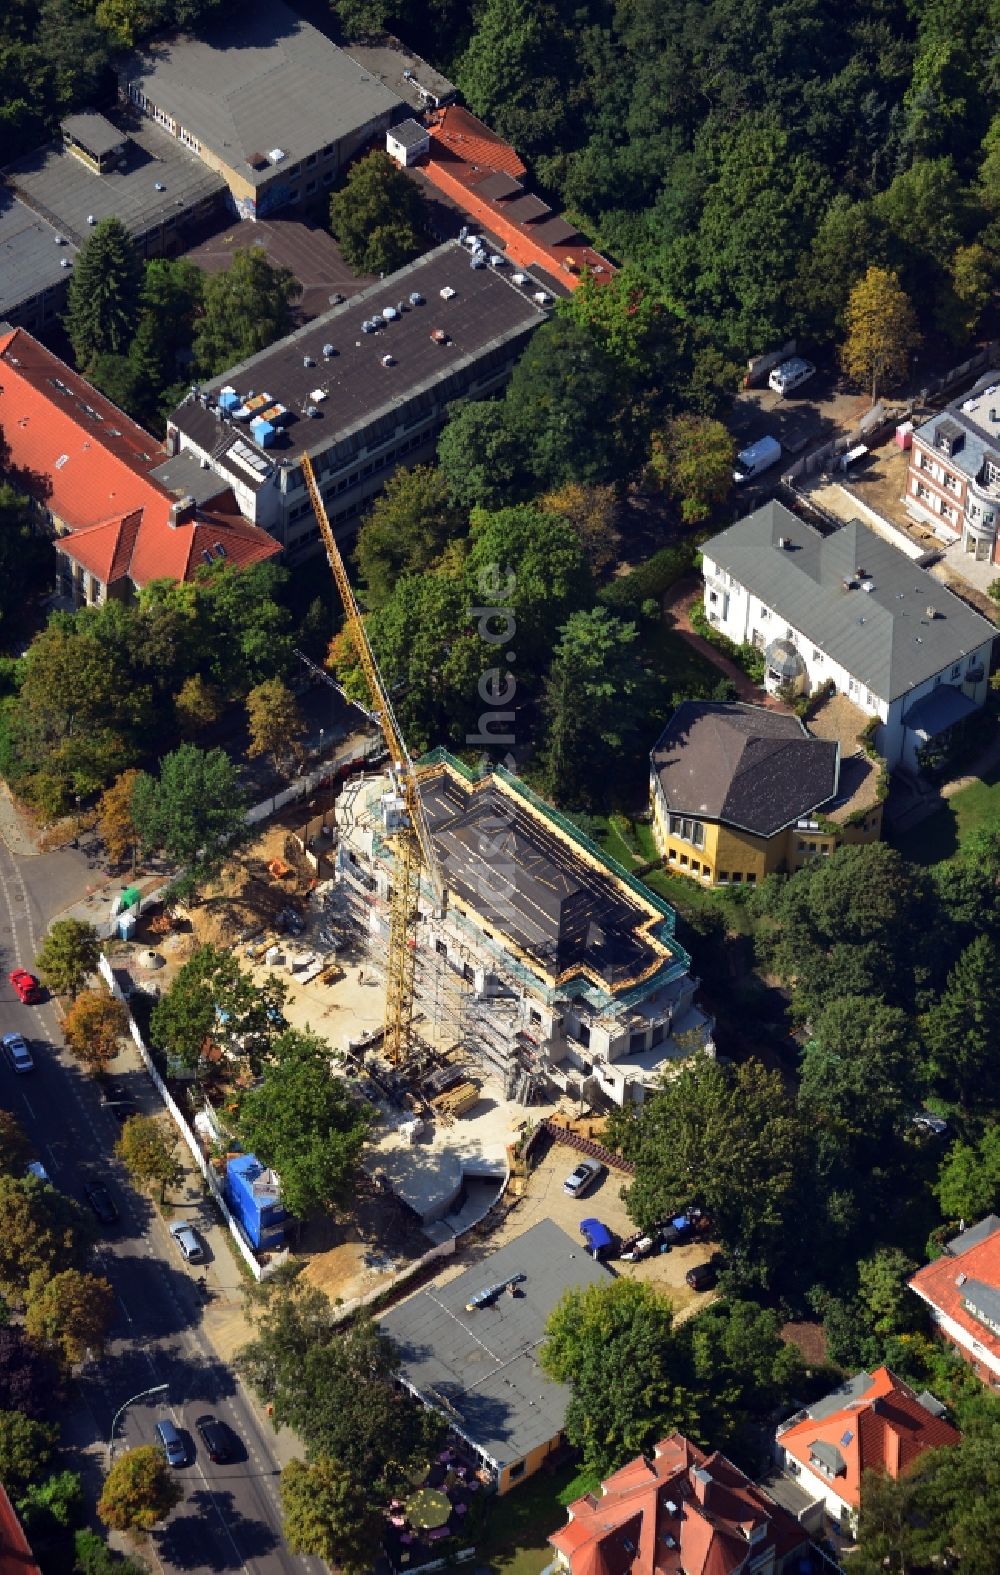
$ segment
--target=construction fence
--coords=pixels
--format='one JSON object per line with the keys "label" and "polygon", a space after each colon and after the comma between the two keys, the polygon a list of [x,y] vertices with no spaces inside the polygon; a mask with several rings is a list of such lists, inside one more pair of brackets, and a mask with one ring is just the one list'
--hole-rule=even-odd
{"label": "construction fence", "polygon": [[145,1068],[160,1098],[204,1179],[213,1198],[217,1204],[238,1250],[256,1280],[265,1280],[280,1266],[281,1258],[274,1259],[267,1264],[260,1263],[231,1212],[214,1170],[205,1157],[196,1136],[164,1083],[130,1009],[128,1000],[107,957],[102,954],[98,962],[98,970],[112,994],[125,1007],[130,1034]]}

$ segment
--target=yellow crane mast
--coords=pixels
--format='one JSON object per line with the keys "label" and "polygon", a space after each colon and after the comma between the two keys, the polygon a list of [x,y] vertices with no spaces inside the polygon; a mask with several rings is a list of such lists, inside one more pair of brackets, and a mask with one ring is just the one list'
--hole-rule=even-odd
{"label": "yellow crane mast", "polygon": [[386,1056],[393,1065],[405,1061],[411,1049],[415,974],[416,928],[421,868],[427,871],[438,897],[442,898],[442,886],[419,794],[415,769],[378,667],[350,581],[321,497],[309,456],[303,454],[302,465],[309,494],[329,562],[344,609],[346,621],[388,749],[394,788],[405,809],[399,828],[387,835],[395,857],[390,893],[390,922],[386,977],[384,1040]]}

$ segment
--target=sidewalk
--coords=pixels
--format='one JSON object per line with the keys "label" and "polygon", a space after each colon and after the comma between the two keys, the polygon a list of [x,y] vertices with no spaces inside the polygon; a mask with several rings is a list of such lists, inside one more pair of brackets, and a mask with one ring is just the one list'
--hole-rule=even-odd
{"label": "sidewalk", "polygon": [[20,856],[36,856],[42,852],[36,832],[27,819],[18,809],[6,782],[0,780],[0,835],[11,853]]}
{"label": "sidewalk", "polygon": [[[180,1184],[167,1193],[173,1219],[191,1221],[208,1248],[209,1262],[194,1272],[205,1275],[212,1298],[200,1309],[199,1322],[219,1361],[231,1369],[234,1353],[254,1338],[254,1328],[245,1312],[244,1291],[248,1282],[229,1243],[227,1227],[219,1221],[204,1182],[184,1141],[178,1136],[177,1158],[185,1173]],[[120,1077],[127,1072],[141,1074],[141,1096],[134,1101],[143,1115],[160,1117],[175,1131],[134,1045],[128,1038],[111,1066],[111,1076]],[[303,1458],[305,1448],[289,1428],[276,1430],[253,1392],[237,1378],[244,1396],[268,1438],[278,1465],[283,1468],[293,1457]]]}
{"label": "sidewalk", "polygon": [[673,632],[713,665],[723,675],[733,681],[740,701],[785,712],[785,706],[774,696],[767,694],[751,680],[741,668],[694,629],[690,619],[690,608],[702,598],[701,581],[694,584],[689,580],[681,580],[666,596],[663,603],[663,614]]}

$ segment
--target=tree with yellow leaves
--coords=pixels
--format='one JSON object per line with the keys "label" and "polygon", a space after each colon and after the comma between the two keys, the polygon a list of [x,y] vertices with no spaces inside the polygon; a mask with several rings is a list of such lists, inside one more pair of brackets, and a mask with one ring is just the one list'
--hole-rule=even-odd
{"label": "tree with yellow leaves", "polygon": [[847,337],[840,351],[841,363],[847,376],[855,383],[871,389],[872,405],[876,402],[879,389],[896,386],[905,378],[912,354],[921,341],[914,310],[894,271],[871,266],[851,291],[846,311]]}

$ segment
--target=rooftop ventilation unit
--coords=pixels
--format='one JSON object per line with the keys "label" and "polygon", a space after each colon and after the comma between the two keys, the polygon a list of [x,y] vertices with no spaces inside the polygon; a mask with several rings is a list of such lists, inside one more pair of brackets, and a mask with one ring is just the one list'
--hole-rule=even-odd
{"label": "rooftop ventilation unit", "polygon": [[287,155],[284,150],[279,147],[269,151],[267,157],[271,164],[276,165],[285,159]]}
{"label": "rooftop ventilation unit", "polygon": [[88,214],[87,218],[87,222],[88,226],[95,226],[97,222],[96,217],[92,214]]}
{"label": "rooftop ventilation unit", "polygon": [[494,268],[499,268],[505,266],[506,262],[506,258],[501,253],[495,253],[490,255],[489,260],[490,266]]}
{"label": "rooftop ventilation unit", "polygon": [[779,536],[778,543],[780,549],[787,550],[791,548],[791,538],[783,535]]}
{"label": "rooftop ventilation unit", "polygon": [[529,282],[527,274],[517,270],[512,276],[512,282],[521,288]]}
{"label": "rooftop ventilation unit", "polygon": [[323,352],[324,358],[329,359],[335,354],[335,348],[332,343],[327,342],[323,346]]}
{"label": "rooftop ventilation unit", "polygon": [[381,359],[381,363],[383,367],[392,367],[395,363],[395,358],[390,354],[386,354]]}
{"label": "rooftop ventilation unit", "polygon": [[451,286],[446,286],[441,289],[439,293],[442,300],[447,301],[454,299],[458,292]]}
{"label": "rooftop ventilation unit", "polygon": [[67,245],[65,237],[57,234],[54,238],[55,240],[55,244],[59,246],[64,246],[66,243]]}
{"label": "rooftop ventilation unit", "polygon": [[539,290],[534,293],[533,298],[537,304],[544,306],[548,304],[550,299],[549,293],[543,290]]}
{"label": "rooftop ventilation unit", "polygon": [[362,332],[365,334],[369,334],[373,331],[370,320],[366,319],[362,325]]}
{"label": "rooftop ventilation unit", "polygon": [[320,404],[328,397],[326,389],[318,388],[310,392],[309,399],[313,404]]}
{"label": "rooftop ventilation unit", "polygon": [[316,363],[314,358],[306,354],[303,358],[303,366],[306,368],[314,367]]}
{"label": "rooftop ventilation unit", "polygon": [[938,615],[936,607],[932,605],[928,605],[926,608],[926,617],[932,621],[936,619]]}
{"label": "rooftop ventilation unit", "polygon": [[474,254],[470,260],[470,267],[474,270],[481,270],[487,268],[487,262],[485,257],[480,254]]}
{"label": "rooftop ventilation unit", "polygon": [[71,266],[71,260],[68,258],[63,258],[60,262],[60,266],[65,269],[69,269]]}
{"label": "rooftop ventilation unit", "polygon": [[388,322],[396,320],[399,315],[396,307],[390,305],[384,308],[382,312],[383,319]]}
{"label": "rooftop ventilation unit", "polygon": [[964,1272],[960,1272],[955,1279],[956,1286],[960,1288],[963,1287],[966,1282],[967,1276]]}
{"label": "rooftop ventilation unit", "polygon": [[419,306],[424,304],[424,298],[419,292],[415,291],[409,295],[409,301],[412,306]]}

